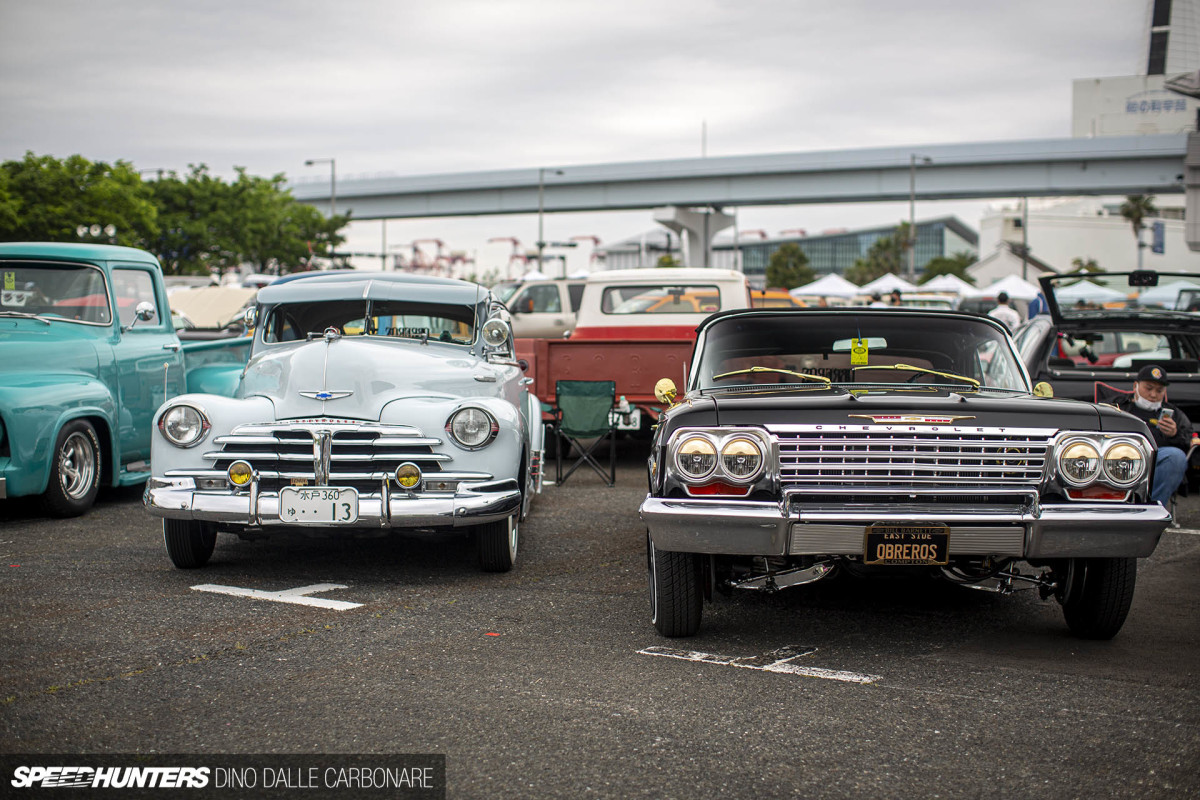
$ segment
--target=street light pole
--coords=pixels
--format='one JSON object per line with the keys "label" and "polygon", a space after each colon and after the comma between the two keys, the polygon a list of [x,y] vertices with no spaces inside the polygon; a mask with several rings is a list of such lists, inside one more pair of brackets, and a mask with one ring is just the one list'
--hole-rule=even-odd
{"label": "street light pole", "polygon": [[[546,168],[540,167],[538,171],[538,233],[536,245],[537,249],[537,257],[538,271],[544,274],[543,265],[543,255],[545,244],[543,231],[544,209],[544,180]],[[551,173],[555,175],[563,175],[562,170],[555,170]]]}
{"label": "street light pole", "polygon": [[319,163],[329,163],[331,172],[331,188],[330,192],[331,210],[331,217],[336,216],[336,163],[334,158],[317,158],[315,159],[309,159],[304,162],[306,166],[312,166]]}
{"label": "street light pole", "polygon": [[915,214],[915,181],[917,158],[921,158],[921,163],[926,164],[933,163],[931,158],[913,153],[910,156],[910,226],[908,232],[908,273],[910,282],[915,282],[915,255],[916,237]]}

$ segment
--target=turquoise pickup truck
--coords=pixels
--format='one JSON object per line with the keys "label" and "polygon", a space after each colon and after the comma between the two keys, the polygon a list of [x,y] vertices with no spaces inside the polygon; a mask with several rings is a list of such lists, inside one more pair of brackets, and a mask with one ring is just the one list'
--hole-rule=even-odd
{"label": "turquoise pickup truck", "polygon": [[161,268],[154,256],[138,249],[104,245],[33,243],[0,243],[0,499],[40,495],[49,514],[62,517],[82,515],[93,505],[100,485],[126,487],[148,479],[153,413],[166,399],[189,391],[233,395],[252,344],[248,337],[182,343],[172,325]]}

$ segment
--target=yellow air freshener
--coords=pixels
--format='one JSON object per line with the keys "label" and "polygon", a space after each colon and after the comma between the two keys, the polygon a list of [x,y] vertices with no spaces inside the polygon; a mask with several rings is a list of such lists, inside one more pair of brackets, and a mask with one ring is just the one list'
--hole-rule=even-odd
{"label": "yellow air freshener", "polygon": [[851,339],[851,353],[850,362],[852,366],[868,365],[868,352],[867,341],[864,339]]}

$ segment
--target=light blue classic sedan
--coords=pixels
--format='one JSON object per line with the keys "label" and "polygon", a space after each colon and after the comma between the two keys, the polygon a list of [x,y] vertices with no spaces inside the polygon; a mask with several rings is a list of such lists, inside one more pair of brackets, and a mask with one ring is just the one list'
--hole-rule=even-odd
{"label": "light blue classic sedan", "polygon": [[540,486],[543,445],[541,408],[514,356],[508,311],[485,287],[461,281],[388,273],[346,273],[307,277],[262,288],[254,313],[255,333],[249,364],[233,398],[204,394],[183,395],[166,402],[155,415],[152,448],[153,473],[145,493],[146,508],[163,519],[166,550],[175,567],[195,568],[210,560],[218,532],[254,537],[285,529],[308,528],[340,535],[424,529],[470,529],[476,539],[480,566],[487,571],[509,571],[518,555],[519,526]]}

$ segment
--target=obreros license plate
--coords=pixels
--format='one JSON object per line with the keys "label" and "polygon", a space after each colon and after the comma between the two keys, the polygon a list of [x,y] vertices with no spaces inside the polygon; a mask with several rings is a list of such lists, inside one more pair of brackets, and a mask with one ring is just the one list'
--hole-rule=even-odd
{"label": "obreros license plate", "polygon": [[355,488],[304,488],[282,487],[280,491],[280,521],[286,523],[327,524],[331,525],[352,524],[358,520],[358,496]]}
{"label": "obreros license plate", "polygon": [[874,523],[866,528],[864,551],[864,563],[868,565],[944,565],[948,563],[948,550],[949,528],[943,524],[918,524],[912,525],[885,523]]}

